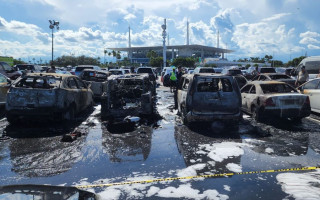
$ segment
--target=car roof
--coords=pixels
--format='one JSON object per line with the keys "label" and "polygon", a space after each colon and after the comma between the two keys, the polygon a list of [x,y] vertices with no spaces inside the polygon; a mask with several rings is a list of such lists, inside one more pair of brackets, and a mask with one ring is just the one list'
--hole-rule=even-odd
{"label": "car roof", "polygon": [[185,74],[182,76],[190,78],[197,77],[224,77],[229,78],[231,77],[232,79],[232,76],[222,75],[223,74],[209,73],[199,73],[195,74]]}
{"label": "car roof", "polygon": [[281,76],[285,75],[288,76],[286,74],[280,73],[264,73],[260,75],[283,75]]}
{"label": "car roof", "polygon": [[33,76],[37,77],[35,76],[52,76],[56,77],[60,78],[59,77],[63,78],[72,77],[78,77],[74,75],[65,74],[49,73],[30,73],[26,76],[30,77]]}
{"label": "car roof", "polygon": [[247,84],[251,84],[249,83],[257,85],[268,84],[288,84],[283,82],[277,81],[252,81]]}

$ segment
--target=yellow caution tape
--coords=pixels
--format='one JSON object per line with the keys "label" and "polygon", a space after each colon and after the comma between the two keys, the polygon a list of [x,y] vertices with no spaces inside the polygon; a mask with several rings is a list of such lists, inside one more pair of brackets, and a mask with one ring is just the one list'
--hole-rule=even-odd
{"label": "yellow caution tape", "polygon": [[148,180],[138,181],[123,182],[113,183],[100,184],[88,185],[81,185],[75,186],[76,188],[81,189],[90,188],[101,187],[105,187],[122,185],[126,185],[146,183],[161,182],[177,180],[184,180],[202,178],[207,178],[226,177],[236,175],[254,174],[269,173],[283,172],[298,171],[303,171],[320,169],[320,167],[303,167],[299,168],[295,168],[283,169],[272,170],[252,171],[248,172],[230,173],[215,174],[209,175],[201,175],[193,176],[181,177],[177,177],[165,178]]}

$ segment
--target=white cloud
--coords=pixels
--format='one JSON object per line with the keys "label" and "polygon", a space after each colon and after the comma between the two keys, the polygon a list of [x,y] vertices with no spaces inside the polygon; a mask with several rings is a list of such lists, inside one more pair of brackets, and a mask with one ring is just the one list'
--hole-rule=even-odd
{"label": "white cloud", "polygon": [[232,41],[234,41],[244,53],[251,55],[260,55],[264,53],[266,54],[271,53],[283,54],[290,51],[301,51],[302,47],[296,46],[294,42],[295,36],[294,31],[295,33],[295,28],[288,29],[285,24],[279,24],[275,22],[270,21],[266,22],[262,21],[257,23],[250,23],[252,24],[246,23],[236,25],[235,30],[233,34]]}
{"label": "white cloud", "polygon": [[276,14],[270,17],[263,19],[261,20],[265,22],[276,20],[277,20],[285,16],[288,16],[292,14],[290,13],[278,13],[280,14]]}
{"label": "white cloud", "polygon": [[132,19],[135,19],[136,17],[136,16],[130,13],[128,14],[123,18],[128,21]]}
{"label": "white cloud", "polygon": [[300,37],[304,37],[302,38],[307,37],[320,37],[320,34],[316,32],[307,31],[307,32],[302,33],[301,32]]}
{"label": "white cloud", "polygon": [[316,45],[309,44],[307,47],[309,48],[307,49],[318,49],[316,50],[320,49],[320,46],[316,46]]}
{"label": "white cloud", "polygon": [[300,38],[302,38],[299,42],[300,44],[304,44],[307,45],[307,48],[312,50],[316,50],[320,49],[320,46],[317,44],[320,44],[320,40],[317,38],[320,38],[320,34],[316,32],[307,31],[307,32],[302,33],[300,34]]}

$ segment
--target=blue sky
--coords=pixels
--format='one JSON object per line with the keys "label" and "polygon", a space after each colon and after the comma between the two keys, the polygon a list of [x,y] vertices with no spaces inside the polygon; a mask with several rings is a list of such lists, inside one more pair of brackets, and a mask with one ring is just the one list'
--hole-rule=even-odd
{"label": "blue sky", "polygon": [[[132,31],[132,46],[142,46],[161,45],[161,26],[163,19],[167,18],[168,31],[170,35],[170,45],[186,44],[186,21],[190,21],[190,44],[199,44],[211,46],[216,46],[217,31],[220,30],[220,47],[234,50],[235,52],[227,55],[229,60],[248,57],[270,55],[285,62],[292,58],[307,54],[309,56],[320,55],[320,28],[319,24],[320,14],[320,1],[316,0],[177,0],[163,0],[159,1],[145,0],[130,1],[126,0],[67,0],[0,0],[0,55],[12,56],[16,58],[21,58],[26,61],[34,59],[51,60],[51,33],[48,20],[53,19],[60,22],[60,30],[55,33],[55,57],[63,55],[83,55],[104,58],[103,49],[110,47],[126,47],[128,43],[128,28],[130,24]],[[107,60],[113,59],[107,56]]]}

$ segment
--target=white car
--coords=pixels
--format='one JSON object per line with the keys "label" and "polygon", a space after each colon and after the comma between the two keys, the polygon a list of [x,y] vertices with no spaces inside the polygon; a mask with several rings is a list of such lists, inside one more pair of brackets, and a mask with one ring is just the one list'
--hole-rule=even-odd
{"label": "white car", "polygon": [[320,78],[316,78],[302,85],[298,88],[300,92],[301,93],[309,96],[310,100],[311,110],[314,112],[320,113],[320,88],[319,81],[320,83]]}
{"label": "white car", "polygon": [[294,88],[288,84],[282,82],[274,81],[251,81],[241,89],[242,103],[242,110],[252,115],[257,121],[261,121],[263,119],[268,118],[270,119],[276,117],[284,118],[288,118],[299,121],[301,119],[310,115],[311,112],[309,96],[301,94]]}

